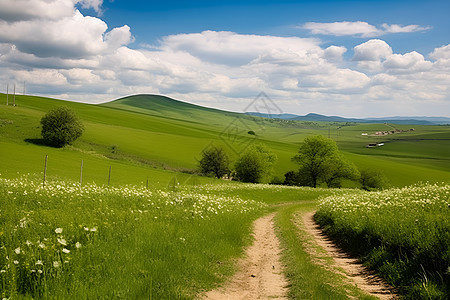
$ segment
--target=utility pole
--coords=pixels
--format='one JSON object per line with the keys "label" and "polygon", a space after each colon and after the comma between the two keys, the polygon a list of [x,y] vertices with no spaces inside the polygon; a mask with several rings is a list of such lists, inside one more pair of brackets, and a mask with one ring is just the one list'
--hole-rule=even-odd
{"label": "utility pole", "polygon": [[9,84],[7,84],[7,89],[6,100],[6,104],[8,107],[9,103],[9,97],[8,99],[9,95]]}
{"label": "utility pole", "polygon": [[16,106],[15,101],[15,94],[16,86],[14,83],[14,87],[13,102],[13,106]]}

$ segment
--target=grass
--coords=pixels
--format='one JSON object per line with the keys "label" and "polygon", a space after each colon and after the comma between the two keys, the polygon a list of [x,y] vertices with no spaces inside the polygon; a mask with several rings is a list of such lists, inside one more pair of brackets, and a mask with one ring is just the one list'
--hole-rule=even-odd
{"label": "grass", "polygon": [[87,185],[80,188],[78,184],[63,182],[49,182],[44,188],[40,181],[22,178],[15,180],[0,179],[0,297],[5,298],[13,297],[61,298],[155,298],[190,299],[205,289],[210,289],[233,270],[232,259],[240,255],[243,247],[250,242],[249,235],[251,222],[264,211],[265,205],[249,200],[241,200],[237,197],[230,198],[212,195],[199,188],[194,191],[187,189],[176,192],[167,192],[163,190],[149,190],[133,186],[117,188]]}
{"label": "grass", "polygon": [[[450,133],[450,126],[415,126],[415,131],[383,137],[360,136],[362,131],[371,133],[389,128],[383,124],[352,124],[346,127],[339,123],[287,121],[264,119],[200,107],[158,96],[138,95],[99,105],[92,105],[31,96],[16,96],[17,107],[0,105],[0,134],[2,145],[0,152],[3,158],[0,164],[0,173],[13,179],[18,173],[23,174],[41,172],[43,155],[60,156],[52,160],[55,174],[72,181],[82,159],[96,161],[98,175],[87,173],[87,180],[103,183],[104,173],[111,164],[118,164],[115,169],[116,184],[136,184],[149,178],[150,182],[161,183],[173,177],[173,171],[194,172],[202,150],[212,143],[224,146],[234,161],[242,149],[254,142],[262,142],[279,156],[274,175],[281,181],[286,172],[298,168],[291,160],[304,137],[315,134],[328,135],[337,142],[348,158],[360,167],[368,166],[381,169],[392,182],[392,186],[404,186],[427,180],[433,182],[450,180],[449,164],[450,156],[446,150]],[[61,105],[69,106],[80,116],[86,128],[85,134],[70,147],[65,149],[54,149],[40,145],[40,119],[48,110]],[[386,141],[384,148],[366,149],[365,144],[372,141]],[[129,165],[133,172],[124,172],[120,179],[117,175]],[[6,102],[4,94],[0,94],[0,103]],[[67,171],[66,164],[73,165],[73,169]],[[247,134],[251,129],[257,136]],[[409,129],[404,125],[397,125],[402,129]]]}
{"label": "grass", "polygon": [[413,299],[448,299],[449,293],[450,237],[450,215],[449,211],[450,199],[450,185],[418,185],[399,189],[395,189],[374,193],[363,192],[350,194],[343,196],[331,196],[321,201],[320,208],[316,214],[316,219],[327,232],[346,248],[360,256],[367,265],[375,270],[391,284],[399,289],[406,298]]}

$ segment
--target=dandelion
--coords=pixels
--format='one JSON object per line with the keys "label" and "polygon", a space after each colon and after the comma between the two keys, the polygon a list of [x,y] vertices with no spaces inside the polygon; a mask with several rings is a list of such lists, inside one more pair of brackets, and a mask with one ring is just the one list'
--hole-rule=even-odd
{"label": "dandelion", "polygon": [[70,250],[69,250],[65,248],[63,248],[62,252],[67,254],[70,253]]}
{"label": "dandelion", "polygon": [[54,268],[58,268],[60,265],[61,264],[57,261],[53,261],[53,266]]}
{"label": "dandelion", "polygon": [[55,233],[60,234],[64,231],[63,230],[62,228],[56,228],[55,231]]}
{"label": "dandelion", "polygon": [[21,252],[21,251],[20,247],[17,248],[13,251],[17,254],[20,254]]}

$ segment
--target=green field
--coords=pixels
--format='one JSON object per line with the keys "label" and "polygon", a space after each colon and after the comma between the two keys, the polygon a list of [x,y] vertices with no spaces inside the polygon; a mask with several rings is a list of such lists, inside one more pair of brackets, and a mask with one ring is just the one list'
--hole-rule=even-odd
{"label": "green field", "polygon": [[[415,131],[408,131],[412,126],[394,125],[405,132],[379,137],[371,134],[393,127],[385,124],[352,124],[272,120],[200,107],[159,96],[145,95],[134,96],[99,105],[92,105],[31,96],[16,96],[16,106],[6,106],[5,94],[0,95],[0,297],[18,299],[42,298],[117,299],[143,298],[166,299],[192,299],[223,282],[233,273],[236,260],[251,241],[250,234],[252,221],[270,211],[277,211],[276,223],[283,248],[283,260],[287,267],[287,275],[292,285],[288,296],[293,299],[345,299],[349,297],[371,298],[357,288],[346,283],[327,269],[312,262],[302,245],[303,233],[299,233],[295,223],[301,213],[318,209],[318,199],[352,199],[371,194],[370,202],[376,203],[377,195],[384,196],[397,190],[388,191],[383,194],[361,192],[356,189],[334,189],[245,184],[198,176],[197,163],[203,149],[213,144],[223,146],[234,162],[245,148],[254,143],[263,143],[279,157],[273,175],[282,181],[286,172],[298,168],[291,160],[305,136],[320,134],[334,139],[346,158],[359,167],[381,170],[387,177],[391,186],[400,188],[421,182],[450,183],[450,126],[413,126]],[[40,119],[49,110],[62,105],[70,107],[79,115],[86,128],[82,137],[69,146],[58,148],[44,146],[40,134]],[[420,241],[420,234],[433,233],[430,237],[449,238],[434,230],[442,225],[448,236],[448,213],[426,208],[427,214],[422,214],[419,208],[408,214],[407,221],[418,219],[421,226],[402,225],[403,218],[372,219],[374,227],[383,225],[385,219],[393,222],[389,228],[401,226],[414,232],[401,231],[405,238],[417,233]],[[398,200],[407,206],[415,201],[399,193]],[[444,204],[448,202],[448,192],[433,196]],[[427,288],[439,291],[434,275]],[[48,155],[46,183],[43,182],[44,160]],[[385,143],[382,147],[366,148],[366,143]],[[81,164],[83,160],[83,177],[80,185]],[[391,238],[385,231],[376,235]],[[355,183],[347,182],[346,187],[357,187]],[[431,239],[427,247],[436,247]],[[112,177],[107,187],[110,168]],[[349,224],[349,228],[364,226]],[[251,129],[257,136],[247,134]]]}
{"label": "green field", "polygon": [[[391,128],[384,124],[353,124],[337,129],[340,123],[308,122],[286,122],[259,118],[201,107],[159,96],[141,95],[126,98],[100,105],[91,105],[30,96],[16,96],[17,107],[0,105],[0,152],[2,159],[0,170],[2,176],[13,178],[20,174],[43,172],[44,155],[49,155],[48,175],[77,181],[82,158],[86,169],[84,181],[102,184],[107,181],[109,166],[113,169],[112,182],[116,184],[141,184],[148,177],[151,184],[160,186],[166,184],[176,174],[191,174],[195,172],[201,151],[211,144],[224,146],[234,160],[247,145],[257,142],[264,143],[278,155],[278,161],[275,170],[275,176],[281,179],[287,171],[297,169],[291,159],[296,153],[299,143],[308,135],[321,134],[337,141],[339,147],[349,159],[359,167],[373,167],[383,171],[393,186],[406,186],[420,181],[441,182],[450,180],[450,126],[414,126],[416,131],[380,137],[361,136],[362,132],[373,133]],[[86,127],[84,135],[71,146],[60,150],[40,145],[40,119],[48,110],[61,105],[69,106],[80,116]],[[386,146],[375,148],[364,148],[369,142],[384,142]],[[5,94],[0,94],[0,103],[6,103]],[[412,126],[396,125],[400,129],[407,129]],[[248,134],[249,129],[255,131],[256,137]]]}

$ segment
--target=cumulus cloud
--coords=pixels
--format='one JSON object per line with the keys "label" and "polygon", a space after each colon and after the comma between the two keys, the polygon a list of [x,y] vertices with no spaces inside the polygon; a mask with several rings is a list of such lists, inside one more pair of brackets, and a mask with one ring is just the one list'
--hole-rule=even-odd
{"label": "cumulus cloud", "polygon": [[352,22],[344,21],[342,22],[324,23],[310,22],[303,24],[298,28],[309,30],[313,34],[343,36],[375,37],[390,33],[408,33],[428,30],[432,27],[428,26],[424,27],[417,25],[408,25],[404,26],[396,24],[382,24],[381,28],[379,28],[366,22],[358,21]]}
{"label": "cumulus cloud", "polygon": [[379,61],[380,59],[384,59],[388,57],[393,53],[392,49],[385,41],[377,39],[373,39],[361,44],[354,47],[354,53],[353,60],[358,61]]}
{"label": "cumulus cloud", "polygon": [[[263,91],[276,101],[284,111],[303,113],[314,111],[332,114],[347,114],[350,106],[356,114],[364,112],[368,105],[382,101],[392,103],[396,101],[422,103],[430,100],[441,103],[441,107],[448,107],[450,90],[450,45],[439,47],[427,56],[414,51],[407,53],[395,53],[388,43],[380,39],[371,39],[351,49],[338,45],[324,46],[319,39],[309,38],[243,34],[225,31],[208,31],[186,34],[178,34],[162,37],[158,43],[147,47],[129,47],[134,40],[131,28],[126,25],[112,29],[99,17],[84,16],[78,9],[82,7],[94,9],[100,13],[102,1],[50,0],[15,0],[16,10],[3,10],[11,0],[5,0],[0,3],[0,82],[26,82],[28,92],[83,101],[103,101],[134,93],[159,93],[204,105],[239,111],[245,108],[249,100]],[[386,25],[379,29],[363,21],[355,28],[350,29],[354,23],[338,24],[340,34],[344,35],[353,30],[352,35],[374,34],[378,31],[405,32],[420,29],[416,27]],[[17,9],[26,3],[34,9],[29,11]],[[48,14],[47,4],[54,4],[54,14]],[[336,32],[331,28],[321,27],[318,32]]]}

